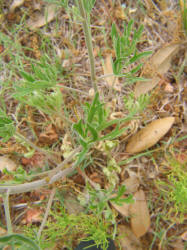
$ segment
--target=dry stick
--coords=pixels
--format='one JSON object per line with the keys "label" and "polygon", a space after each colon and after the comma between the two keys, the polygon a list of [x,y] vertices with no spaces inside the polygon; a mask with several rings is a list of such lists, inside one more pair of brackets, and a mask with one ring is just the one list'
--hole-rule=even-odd
{"label": "dry stick", "polygon": [[53,188],[49,198],[47,206],[43,220],[38,232],[37,235],[38,241],[41,235],[41,233],[44,227],[48,217],[48,213],[49,214],[52,203],[54,197],[56,192],[56,188]]}
{"label": "dry stick", "polygon": [[[8,190],[9,190],[9,194],[14,194],[28,192],[47,185],[50,184],[52,184],[61,178],[65,178],[68,175],[74,171],[77,165],[76,162],[70,167],[66,169],[62,170],[59,170],[70,161],[71,161],[76,151],[77,153],[79,149],[80,150],[81,147],[80,147],[73,151],[73,152],[68,158],[57,166],[58,167],[53,170],[51,170],[47,173],[49,174],[53,174],[51,178],[49,180],[46,178],[41,179],[43,180],[39,180],[28,183],[16,185],[10,185],[4,186],[6,185],[1,186],[0,184],[0,193],[4,193]],[[55,172],[60,171],[57,173]]]}
{"label": "dry stick", "polygon": [[96,92],[98,91],[96,81],[95,63],[93,52],[92,40],[90,27],[88,23],[87,15],[85,11],[84,6],[83,0],[79,0],[77,1],[80,13],[82,18],[82,22],[84,34],[87,47],[88,51],[89,59],[90,63],[91,79],[94,90]]}
{"label": "dry stick", "polygon": [[55,174],[60,170],[70,161],[71,161],[74,156],[80,151],[82,147],[80,145],[77,149],[73,150],[73,151],[64,161],[59,164],[58,165],[56,168],[49,171],[48,170],[48,174],[51,174],[49,175],[53,174],[53,175]]}
{"label": "dry stick", "polygon": [[28,183],[18,185],[4,186],[0,186],[0,193],[4,193],[8,190],[9,190],[9,194],[15,194],[27,192],[40,188],[49,184],[52,184],[61,178],[64,178],[69,174],[73,172],[75,168],[75,163],[73,166],[62,171],[59,171],[59,173],[55,175],[48,181],[47,178],[43,178],[42,180],[35,181]]}
{"label": "dry stick", "polygon": [[6,191],[6,195],[4,199],[3,198],[4,204],[4,208],[6,221],[8,234],[12,234],[13,233],[11,221],[10,214],[9,201],[9,197],[10,191],[8,188]]}

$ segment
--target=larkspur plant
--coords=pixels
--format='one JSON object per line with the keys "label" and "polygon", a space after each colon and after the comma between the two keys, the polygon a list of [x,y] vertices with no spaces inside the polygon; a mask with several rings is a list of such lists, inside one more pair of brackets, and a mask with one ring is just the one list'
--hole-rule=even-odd
{"label": "larkspur plant", "polygon": [[[132,83],[137,81],[145,81],[145,79],[140,77],[136,77],[135,74],[139,71],[142,66],[142,64],[141,63],[136,66],[132,69],[127,71],[128,67],[143,58],[153,53],[151,51],[139,52],[138,52],[137,48],[137,44],[140,40],[141,35],[143,30],[143,25],[140,26],[138,30],[133,29],[133,25],[134,21],[132,20],[131,19],[128,25],[124,24],[124,31],[122,35],[120,35],[117,31],[115,24],[112,25],[111,35],[115,52],[116,57],[114,61],[113,62],[113,71],[114,75],[122,77],[125,77],[127,83]],[[126,73],[123,73],[124,69],[125,69]]]}

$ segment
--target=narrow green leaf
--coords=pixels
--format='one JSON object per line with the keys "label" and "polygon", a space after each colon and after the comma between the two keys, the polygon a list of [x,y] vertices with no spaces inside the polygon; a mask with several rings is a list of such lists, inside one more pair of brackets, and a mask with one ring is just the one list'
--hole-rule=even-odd
{"label": "narrow green leaf", "polygon": [[116,138],[117,137],[121,136],[125,131],[126,130],[128,129],[126,128],[124,128],[119,130],[119,125],[117,125],[117,127],[111,132],[104,136],[99,139],[100,140],[112,140]]}
{"label": "narrow green leaf", "polygon": [[134,23],[134,21],[135,20],[131,19],[128,24],[127,27],[127,34],[126,34],[129,39],[131,33],[132,27]]}
{"label": "narrow green leaf", "polygon": [[95,95],[94,99],[92,103],[88,114],[88,118],[87,119],[88,123],[92,123],[94,116],[97,110],[97,105],[101,104],[100,103],[99,99],[99,95],[98,91]]}
{"label": "narrow green leaf", "polygon": [[0,137],[4,138],[3,139],[3,142],[6,142],[8,140],[14,135],[16,128],[15,128],[13,120],[7,116],[5,112],[3,112],[0,108]]}
{"label": "narrow green leaf", "polygon": [[94,6],[95,5],[95,1],[97,0],[83,0],[84,7],[87,13],[89,14]]}
{"label": "narrow green leaf", "polygon": [[28,246],[27,250],[28,249],[35,250],[40,250],[40,248],[34,241],[29,238],[24,236],[25,235],[17,234],[12,234],[8,235],[2,236],[0,238],[0,245],[2,246],[6,246],[7,244],[12,245],[14,243],[15,245],[19,243],[20,244],[27,244]]}
{"label": "narrow green leaf", "polygon": [[117,28],[116,30],[116,26],[113,22],[112,24],[111,33],[112,40],[117,38],[118,37]]}
{"label": "narrow green leaf", "polygon": [[145,27],[141,24],[138,30],[134,32],[133,39],[134,40],[138,41],[140,38],[142,34],[144,28]]}
{"label": "narrow green leaf", "polygon": [[79,138],[79,141],[83,148],[87,148],[88,147],[88,143],[84,140],[81,138]]}
{"label": "narrow green leaf", "polygon": [[81,137],[85,138],[85,134],[84,127],[82,119],[80,120],[79,121],[79,122],[75,124],[73,124],[73,128]]}
{"label": "narrow green leaf", "polygon": [[76,162],[76,166],[82,164],[80,163],[84,160],[89,149],[89,146],[88,148],[84,148],[78,155],[78,158]]}
{"label": "narrow green leaf", "polygon": [[93,127],[89,124],[87,124],[88,130],[91,132],[92,138],[91,142],[93,142],[97,140],[98,138],[98,134],[95,128]]}
{"label": "narrow green leaf", "polygon": [[135,55],[131,58],[129,62],[132,63],[137,62],[135,61],[139,60],[144,57],[151,55],[153,53],[150,51],[146,51]]}
{"label": "narrow green leaf", "polygon": [[31,76],[33,75],[26,73],[28,72],[22,71],[19,72],[22,77],[26,80],[30,82],[34,82],[36,80]]}
{"label": "narrow green leaf", "polygon": [[140,64],[131,70],[130,72],[132,75],[136,73],[140,70],[143,65],[142,63]]}

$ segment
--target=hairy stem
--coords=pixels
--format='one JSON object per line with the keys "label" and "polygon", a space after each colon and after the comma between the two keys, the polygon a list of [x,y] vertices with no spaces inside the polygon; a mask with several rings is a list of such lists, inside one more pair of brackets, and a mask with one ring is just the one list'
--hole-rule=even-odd
{"label": "hairy stem", "polygon": [[6,193],[4,199],[3,198],[4,204],[4,208],[6,221],[8,234],[12,234],[13,233],[11,221],[10,214],[9,202],[9,198],[10,190],[8,189],[7,188]]}
{"label": "hairy stem", "polygon": [[52,176],[50,180],[49,180],[46,178],[28,183],[16,185],[14,185],[0,186],[0,193],[4,193],[8,190],[9,190],[9,194],[16,194],[20,193],[29,192],[36,189],[40,188],[47,185],[55,183],[57,180],[65,178],[66,176],[70,174],[75,170],[76,166],[75,163],[73,166],[66,169],[62,171],[60,171],[56,174]]}
{"label": "hairy stem", "polygon": [[62,178],[62,179],[66,177],[66,176],[70,174],[75,170],[77,166],[77,162],[76,162],[70,167],[66,169],[62,170],[61,170],[66,164],[70,162],[75,155],[81,148],[80,146],[79,148],[75,149],[69,157],[59,164],[58,165],[55,169],[48,171],[48,178],[44,178],[40,180],[35,181],[28,183],[16,185],[0,185],[0,193],[4,193],[8,190],[9,190],[9,194],[13,194],[20,193],[28,192],[47,185],[55,183],[57,181]]}
{"label": "hairy stem", "polygon": [[91,33],[90,26],[88,21],[87,14],[85,11],[84,7],[83,0],[77,0],[79,9],[82,19],[83,30],[84,32],[86,44],[87,46],[89,59],[90,63],[91,79],[92,83],[95,93],[98,91],[97,88],[96,79],[95,66],[95,62],[93,53],[93,49]]}

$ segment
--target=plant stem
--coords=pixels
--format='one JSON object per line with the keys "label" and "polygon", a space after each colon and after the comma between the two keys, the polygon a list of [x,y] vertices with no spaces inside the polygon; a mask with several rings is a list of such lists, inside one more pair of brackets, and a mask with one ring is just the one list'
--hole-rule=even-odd
{"label": "plant stem", "polygon": [[85,11],[84,7],[83,0],[77,0],[79,9],[82,18],[83,32],[84,30],[85,39],[88,51],[88,53],[90,64],[91,77],[92,85],[94,89],[95,93],[98,92],[96,81],[95,64],[95,62],[93,52],[92,38],[91,35],[90,25],[88,21],[87,14]]}
{"label": "plant stem", "polygon": [[9,193],[10,194],[14,194],[28,192],[47,185],[50,184],[52,184],[59,180],[64,178],[75,170],[77,166],[77,162],[76,162],[70,167],[63,170],[61,170],[66,164],[70,162],[77,152],[80,151],[81,147],[79,147],[73,151],[71,155],[58,165],[55,169],[48,171],[47,170],[48,178],[47,177],[40,180],[34,181],[33,182],[16,185],[0,185],[0,193],[3,193],[7,191],[8,189]]}
{"label": "plant stem", "polygon": [[20,193],[29,192],[36,189],[40,188],[47,185],[52,184],[59,180],[64,178],[68,175],[72,173],[75,169],[76,168],[76,164],[74,164],[74,165],[68,168],[63,170],[64,171],[59,171],[58,173],[52,176],[50,180],[49,180],[46,178],[28,183],[21,184],[17,185],[14,185],[0,186],[0,193],[3,193],[9,190],[9,194],[16,194]]}
{"label": "plant stem", "polygon": [[3,199],[4,203],[4,208],[6,220],[8,234],[12,234],[13,233],[11,221],[10,214],[9,201],[9,197],[10,191],[11,190],[7,189],[5,198]]}
{"label": "plant stem", "polygon": [[52,203],[53,200],[56,192],[56,188],[53,188],[49,198],[47,206],[43,220],[41,225],[37,234],[37,238],[39,239],[41,235],[41,233],[44,227],[47,220],[48,214],[49,214]]}

